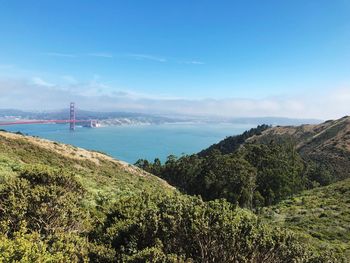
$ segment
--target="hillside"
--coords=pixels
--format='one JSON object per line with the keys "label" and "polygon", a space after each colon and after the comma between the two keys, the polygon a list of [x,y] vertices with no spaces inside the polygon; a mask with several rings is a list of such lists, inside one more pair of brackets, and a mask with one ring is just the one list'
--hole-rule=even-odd
{"label": "hillside", "polygon": [[271,127],[272,126],[264,125],[260,125],[256,127],[258,128],[253,128],[249,130],[242,133],[243,134],[233,136],[229,136],[221,141],[212,145],[198,153],[198,156],[203,157],[208,156],[212,151],[217,150],[221,152],[223,154],[227,154],[232,153],[239,149],[239,147],[247,141],[247,140],[255,135],[261,135],[263,131]]}
{"label": "hillside", "polygon": [[306,162],[313,162],[318,166],[322,166],[322,169],[327,171],[332,174],[332,181],[338,181],[349,177],[350,173],[350,117],[347,116],[337,120],[330,120],[317,125],[311,124],[296,126],[282,126],[270,127],[262,125],[245,132],[241,135],[231,136],[205,149],[197,154],[202,157],[209,155],[211,151],[218,150],[224,154],[236,152],[242,146],[248,144],[268,144],[272,142],[279,143],[291,143]]}
{"label": "hillside", "polygon": [[271,128],[266,130],[260,135],[253,136],[246,141],[249,142],[269,143],[272,140],[292,140],[296,145],[296,149],[304,159],[313,161],[317,163],[321,163],[332,173],[336,180],[340,180],[349,177],[350,173],[350,117],[347,116],[340,119],[327,121],[321,124],[317,125],[286,126],[284,127],[280,126]]}
{"label": "hillside", "polygon": [[350,177],[350,117],[345,117],[338,120],[330,121],[316,125],[286,126],[271,127],[267,125],[261,125],[244,132],[240,135],[231,136],[203,150],[197,154],[182,156],[178,158],[172,155],[162,164],[158,158],[153,163],[146,160],[139,160],[135,165],[164,179],[185,193],[195,195],[199,195],[206,200],[211,200],[219,198],[224,198],[233,203],[237,203],[242,207],[252,208],[273,205],[301,191],[319,186],[324,186]]}
{"label": "hillside", "polygon": [[350,260],[350,178],[330,185],[325,187],[321,187],[306,191],[290,199],[281,202],[278,205],[262,209],[261,213],[266,222],[276,224],[304,234],[312,240],[310,241],[320,249],[331,247],[339,253],[339,256],[344,255]]}
{"label": "hillside", "polygon": [[15,176],[17,170],[27,165],[45,165],[54,168],[63,169],[75,174],[75,175],[89,193],[87,198],[90,202],[95,203],[97,199],[105,199],[111,202],[118,197],[126,195],[130,195],[144,191],[151,192],[171,191],[174,189],[164,181],[134,166],[112,158],[107,155],[94,151],[90,151],[69,145],[56,143],[48,140],[1,131],[0,132],[0,181],[8,177]]}
{"label": "hillside", "polygon": [[288,230],[265,224],[249,210],[242,209],[224,200],[205,202],[202,199],[181,194],[164,181],[131,165],[113,159],[107,155],[37,138],[4,132],[0,132],[0,262],[175,262],[255,262],[259,263],[292,262],[336,262],[336,258],[327,251],[318,251],[304,242],[300,235]]}

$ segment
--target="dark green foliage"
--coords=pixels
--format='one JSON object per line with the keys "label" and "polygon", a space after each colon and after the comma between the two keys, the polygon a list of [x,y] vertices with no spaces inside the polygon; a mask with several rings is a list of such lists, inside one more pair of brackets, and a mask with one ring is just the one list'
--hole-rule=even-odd
{"label": "dark green foliage", "polygon": [[294,141],[290,136],[264,137],[264,143],[259,143],[255,140],[245,140],[258,134],[270,127],[266,125],[262,125],[248,131],[239,136],[230,137],[197,154],[189,155],[178,158],[172,155],[168,157],[167,161],[162,165],[157,158],[154,163],[144,160],[139,160],[135,165],[164,179],[184,192],[193,195],[201,195],[204,200],[213,200],[217,198],[225,198],[234,204],[238,203],[242,207],[250,207],[257,208],[274,204],[305,189],[309,189],[321,185],[327,185],[334,181],[333,171],[335,166],[331,163],[314,161],[301,158]]}
{"label": "dark green foliage", "polygon": [[228,137],[216,144],[214,144],[208,148],[198,153],[199,157],[204,157],[210,154],[212,151],[217,150],[221,152],[223,154],[227,154],[235,152],[239,147],[245,143],[248,138],[250,138],[255,135],[261,135],[262,132],[267,129],[271,127],[271,126],[264,124],[263,124],[244,132],[241,135],[231,136]]}
{"label": "dark green foliage", "polygon": [[[156,164],[158,175],[165,179],[171,184],[175,185],[180,189],[189,194],[197,195],[201,195],[204,200],[211,200],[219,198],[225,198],[233,203],[237,203],[242,207],[252,207],[253,192],[255,187],[256,171],[246,160],[232,155],[222,155],[219,151],[214,151],[208,156],[202,159],[196,155],[184,156],[178,159],[174,156],[169,156],[167,160],[163,166]],[[144,160],[140,160],[135,164],[150,172],[155,172],[154,164]]]}
{"label": "dark green foliage", "polygon": [[256,169],[245,160],[231,155],[222,155],[218,152],[213,151],[205,160],[204,159],[202,172],[199,179],[197,176],[198,192],[207,200],[212,200],[225,197],[229,201],[233,203],[237,203],[242,207],[252,207],[253,192],[254,192],[256,180]]}
{"label": "dark green foliage", "polygon": [[269,144],[246,144],[244,148],[241,152],[246,160],[257,170],[256,191],[260,194],[256,203],[264,201],[264,205],[271,205],[306,188],[307,178],[303,175],[304,167],[304,163],[292,144],[287,143],[281,144],[277,144],[272,142]]}
{"label": "dark green foliage", "polygon": [[285,198],[306,188],[309,182],[304,173],[305,166],[303,161],[290,142],[279,143],[272,142],[268,144],[246,144],[233,154],[223,154],[217,150],[213,150],[210,154],[204,157],[200,157],[196,155],[184,156],[178,159],[170,155],[164,165],[150,163],[146,160],[140,160],[135,164],[140,167],[161,177],[185,192],[189,194],[201,195],[204,200],[213,200],[219,198],[225,198],[234,204],[238,203],[242,207],[258,207],[273,204]]}
{"label": "dark green foliage", "polygon": [[309,188],[313,188],[319,186],[325,186],[331,184],[334,179],[332,175],[331,168],[327,167],[324,163],[318,164],[314,162],[309,162],[307,172],[306,170],[306,175],[309,180],[310,186],[309,184]]}

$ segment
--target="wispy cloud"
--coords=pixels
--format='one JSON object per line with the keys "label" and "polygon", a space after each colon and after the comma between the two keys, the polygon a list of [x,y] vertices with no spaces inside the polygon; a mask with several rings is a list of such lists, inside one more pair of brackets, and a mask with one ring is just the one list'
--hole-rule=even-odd
{"label": "wispy cloud", "polygon": [[74,58],[78,56],[77,54],[60,53],[58,53],[60,52],[48,52],[44,53],[44,55],[57,57],[61,57]]}
{"label": "wispy cloud", "polygon": [[46,87],[51,87],[55,86],[55,85],[46,81],[39,77],[33,77],[31,81],[34,85]]}
{"label": "wispy cloud", "polygon": [[158,62],[162,62],[162,63],[167,61],[167,59],[163,57],[156,56],[148,54],[136,54],[133,53],[129,54],[125,54],[125,57],[134,58],[132,59],[141,60],[149,60]]}
{"label": "wispy cloud", "polygon": [[94,57],[109,58],[113,58],[114,56],[113,54],[109,53],[90,53],[86,55]]}
{"label": "wispy cloud", "polygon": [[188,61],[179,61],[179,63],[184,64],[201,65],[205,64],[204,62],[196,60],[190,60]]}
{"label": "wispy cloud", "polygon": [[[116,54],[105,52],[94,52],[82,54],[67,53],[55,52],[47,52],[42,54],[55,57],[72,58],[85,57],[108,58],[110,59],[115,58],[115,59],[126,58],[135,60],[146,61],[152,61],[162,63],[168,62],[184,64],[193,65],[201,65],[206,64],[202,61],[189,59],[179,60],[175,58],[169,58],[161,56],[151,54],[137,53],[132,53]],[[0,67],[1,69],[1,64]]]}

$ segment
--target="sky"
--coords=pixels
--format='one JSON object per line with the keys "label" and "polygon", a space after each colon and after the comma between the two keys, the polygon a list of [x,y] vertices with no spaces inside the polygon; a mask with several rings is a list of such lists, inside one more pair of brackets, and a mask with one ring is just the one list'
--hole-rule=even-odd
{"label": "sky", "polygon": [[153,0],[108,1],[102,0],[62,0],[58,1],[48,0],[0,0],[0,108],[14,108],[26,110],[52,110],[66,108],[70,101],[75,101],[79,108],[106,111],[129,111],[146,113],[241,117],[278,116],[304,118],[337,118],[349,114],[350,108],[350,0],[263,0],[179,0],[175,1]]}

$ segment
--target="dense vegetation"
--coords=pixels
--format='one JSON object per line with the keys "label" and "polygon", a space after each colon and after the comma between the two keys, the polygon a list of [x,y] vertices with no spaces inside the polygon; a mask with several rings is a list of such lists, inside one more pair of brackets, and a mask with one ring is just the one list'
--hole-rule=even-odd
{"label": "dense vegetation", "polygon": [[[219,198],[224,198],[233,203],[238,203],[241,207],[258,208],[275,204],[284,199],[305,189],[311,189],[318,186],[324,186],[349,176],[347,170],[350,165],[350,152],[346,150],[349,121],[349,118],[343,118],[337,121],[330,121],[320,125],[293,127],[278,127],[272,128],[267,125],[261,125],[239,135],[229,137],[196,154],[183,156],[179,158],[170,155],[163,165],[158,158],[151,162],[141,159],[134,163],[141,168],[164,179],[184,192],[193,195],[199,195],[206,200],[213,200]],[[323,146],[324,150],[320,153],[318,148]],[[310,145],[314,146],[314,150],[310,149]]]}
{"label": "dense vegetation", "polygon": [[310,246],[304,247],[293,233],[276,228],[271,228],[261,223],[259,219],[250,212],[234,207],[229,203],[223,200],[210,201],[206,203],[195,197],[186,197],[176,195],[172,197],[167,196],[139,197],[131,199],[120,200],[111,210],[102,226],[96,232],[102,242],[114,248],[116,252],[117,260],[121,262],[237,262],[293,262],[297,261],[308,262],[329,262],[336,259],[326,253],[321,256],[316,256]]}
{"label": "dense vegetation", "polygon": [[285,227],[301,234],[320,251],[331,249],[339,260],[350,261],[350,231],[349,227],[350,219],[349,193],[350,180],[333,183],[349,177],[350,155],[348,140],[350,135],[349,128],[349,117],[335,121],[329,121],[323,124],[297,127],[278,127],[268,129],[268,126],[260,126],[241,135],[229,137],[199,153],[180,157],[170,156],[163,165],[158,158],[153,163],[146,160],[139,160],[136,165],[164,179],[184,192],[193,195],[199,195],[205,200],[214,200],[218,198],[224,198],[232,203],[252,210],[263,217],[266,223],[273,222],[280,226]]}
{"label": "dense vegetation", "polygon": [[224,154],[216,150],[212,150],[208,156],[201,157],[196,154],[179,158],[173,156],[169,156],[166,162],[162,165],[158,158],[152,164],[146,160],[139,160],[136,165],[166,180],[171,184],[188,194],[201,195],[204,200],[213,200],[219,198],[224,198],[235,204],[238,203],[241,207],[256,208],[269,205],[274,204],[304,189],[327,182],[328,173],[318,173],[319,169],[314,163],[305,163],[300,156],[291,142],[276,143],[272,141],[268,144],[246,144],[234,153]]}
{"label": "dense vegetation", "polygon": [[[236,262],[290,262],[297,260],[312,262],[321,259],[298,243],[298,238],[292,232],[269,228],[263,224],[250,212],[235,208],[224,200],[205,203],[199,199],[176,195],[137,195],[118,199],[107,209],[103,206],[99,212],[105,213],[97,217],[96,211],[87,211],[83,204],[84,190],[81,184],[70,174],[43,166],[31,166],[21,169],[18,176],[3,183],[0,192],[1,207],[0,212],[1,239],[0,246],[0,260],[10,262],[18,260],[27,261],[45,261],[66,262],[70,261],[121,262]],[[31,243],[35,245],[33,250]]]}
{"label": "dense vegetation", "polygon": [[273,140],[277,142],[280,141],[291,140],[296,144],[296,149],[303,159],[308,163],[313,163],[314,168],[325,175],[324,173],[328,173],[328,178],[324,181],[322,181],[321,185],[325,185],[345,179],[350,177],[350,117],[346,116],[337,120],[332,120],[316,125],[286,126],[278,126],[265,130],[261,135],[248,138],[247,141],[253,143],[266,144]]}
{"label": "dense vegetation", "polygon": [[[205,202],[198,197],[191,197],[179,193],[168,185],[152,176],[141,172],[136,174],[132,167],[124,166],[101,154],[85,151],[69,146],[16,135],[7,136],[0,132],[0,262],[176,262],[336,262],[334,256],[328,251],[320,252],[303,242],[303,238],[289,231],[265,224],[249,210],[242,209],[224,200]],[[237,167],[237,174],[250,165],[247,159],[234,157],[238,159],[227,160],[233,167]],[[256,174],[255,167],[249,167],[248,173]]]}
{"label": "dense vegetation", "polygon": [[218,143],[214,144],[198,153],[199,157],[204,157],[210,154],[212,151],[217,150],[223,154],[227,154],[235,152],[241,145],[245,143],[248,138],[250,138],[255,135],[261,135],[262,132],[267,129],[271,127],[271,126],[264,124],[263,124],[242,133],[243,134],[233,136],[229,136],[223,140]]}
{"label": "dense vegetation", "polygon": [[330,247],[337,252],[338,257],[345,256],[349,262],[350,256],[350,178],[328,186],[305,191],[300,194],[295,196],[291,199],[285,200],[274,206],[265,208],[261,210],[261,215],[267,222],[291,229],[294,231],[306,234],[312,244],[320,249],[324,249]]}

